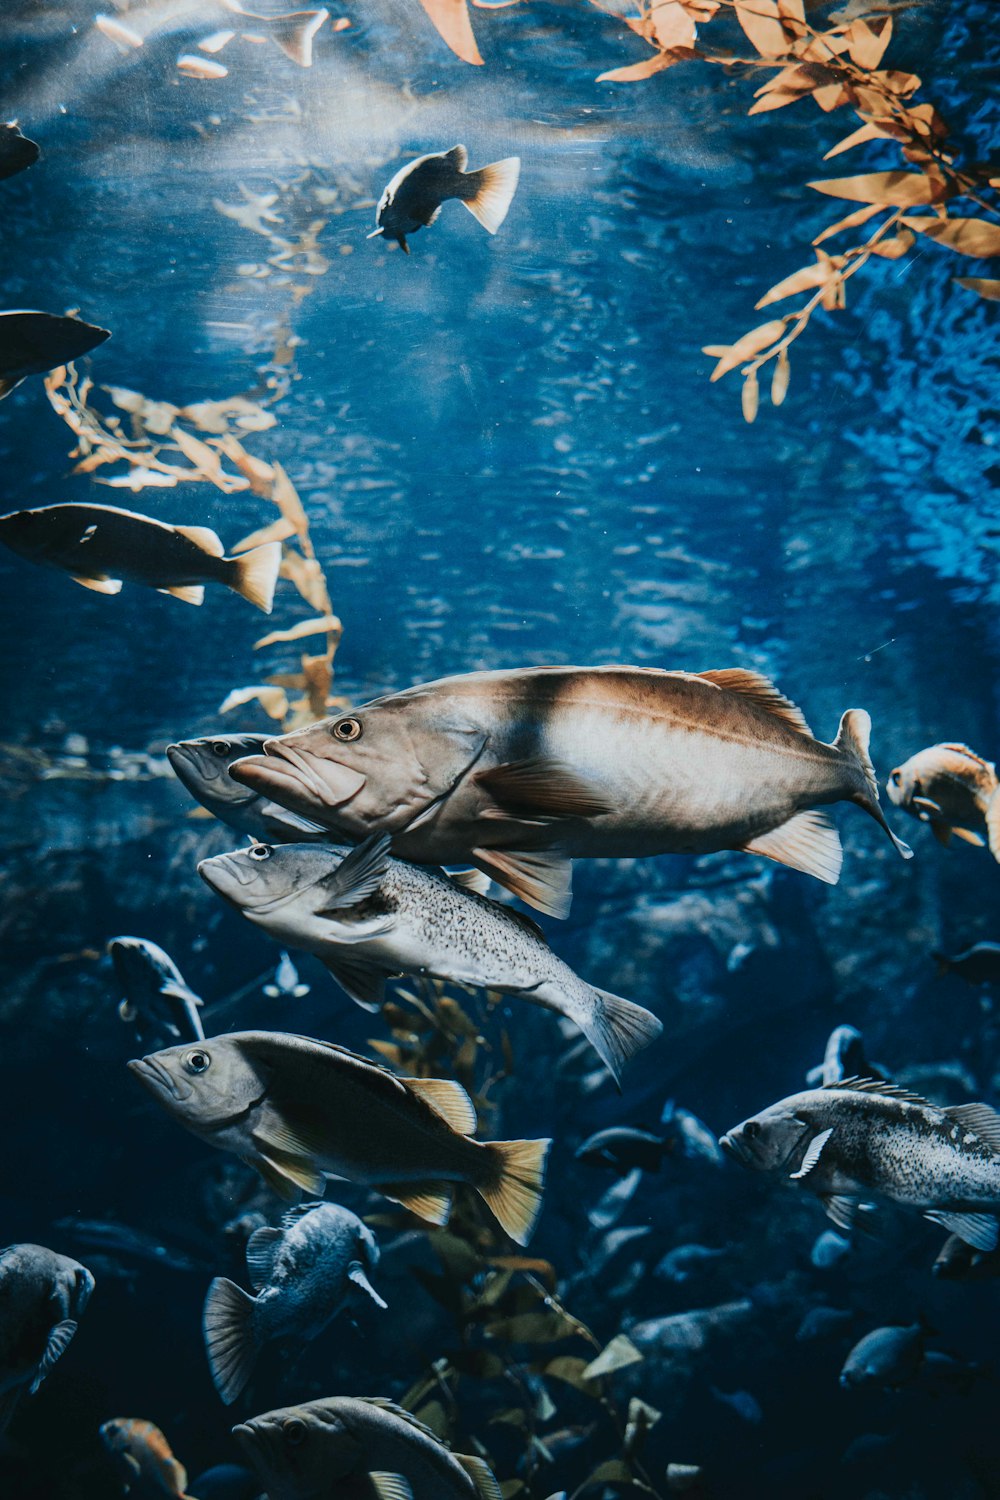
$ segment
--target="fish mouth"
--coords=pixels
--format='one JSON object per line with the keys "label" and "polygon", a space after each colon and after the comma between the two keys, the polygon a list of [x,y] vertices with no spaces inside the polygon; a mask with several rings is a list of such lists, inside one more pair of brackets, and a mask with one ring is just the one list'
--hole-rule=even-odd
{"label": "fish mouth", "polygon": [[183,786],[197,798],[199,788],[211,786],[213,795],[234,803],[249,801],[249,797],[239,795],[241,789],[228,773],[228,768],[201,756],[196,749],[182,742],[167,746],[165,753],[172,770]]}
{"label": "fish mouth", "polygon": [[366,783],[366,777],[337,761],[318,761],[316,757],[307,756],[276,739],[265,742],[265,755],[247,757],[234,762],[229,774],[238,782],[258,792],[265,792],[281,802],[281,792],[307,796],[310,808],[316,801],[324,808],[339,809],[357,795]]}
{"label": "fish mouth", "polygon": [[156,1096],[166,1096],[179,1103],[190,1097],[192,1091],[188,1089],[182,1092],[179,1082],[172,1075],[154,1056],[150,1055],[143,1058],[130,1060],[127,1065],[130,1072],[140,1080],[146,1088]]}
{"label": "fish mouth", "polygon": [[256,1453],[256,1441],[257,1435],[252,1425],[241,1423],[231,1429],[232,1435],[246,1454],[253,1457]]}
{"label": "fish mouth", "polygon": [[[250,899],[248,888],[253,886],[258,877],[257,871],[237,854],[223,854],[203,860],[197,864],[197,872],[209,887],[238,910],[264,914],[274,911],[292,901],[321,880],[323,875],[308,883],[293,883],[289,890],[255,900]],[[241,889],[237,892],[233,887],[234,880]]]}
{"label": "fish mouth", "polygon": [[738,1129],[727,1133],[719,1138],[719,1146],[729,1155],[742,1164],[748,1166],[752,1165],[752,1156],[745,1142],[739,1134]]}

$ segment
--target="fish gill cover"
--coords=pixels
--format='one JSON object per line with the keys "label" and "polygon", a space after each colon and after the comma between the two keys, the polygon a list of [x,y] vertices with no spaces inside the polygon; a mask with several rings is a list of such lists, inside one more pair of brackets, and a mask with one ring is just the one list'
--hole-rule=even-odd
{"label": "fish gill cover", "polygon": [[[996,312],[999,242],[995,6],[841,0],[608,0],[578,5],[397,0],[291,11],[233,0],[7,0],[0,23],[2,266],[0,373],[3,868],[0,1080],[9,1136],[0,1208],[0,1492],[16,1500],[333,1494],[654,1497],[989,1497],[1000,1492],[995,1423],[1000,1036],[995,1018],[997,653]],[[342,1242],[308,1206],[322,1188],[364,1234]],[[262,838],[295,843],[293,892],[275,883]],[[914,845],[909,862],[847,800],[867,805]],[[195,739],[202,750],[181,784],[165,749]],[[223,891],[195,871],[242,848]],[[241,736],[256,768],[219,785]],[[124,1067],[145,1054],[147,1093]]]}

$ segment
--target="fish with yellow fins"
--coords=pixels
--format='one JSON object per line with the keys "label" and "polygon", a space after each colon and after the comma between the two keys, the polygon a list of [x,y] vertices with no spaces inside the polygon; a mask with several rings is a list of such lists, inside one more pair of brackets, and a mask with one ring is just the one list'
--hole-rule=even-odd
{"label": "fish with yellow fins", "polygon": [[459,200],[491,235],[496,233],[507,215],[519,180],[520,157],[506,158],[474,171],[467,171],[468,152],[460,143],[447,152],[423,155],[400,169],[385,188],[377,205],[375,229],[367,238],[383,236],[396,240],[405,253],[410,254],[406,236],[435,223],[446,200]]}
{"label": "fish with yellow fins", "polygon": [[832,744],[814,738],[800,710],[759,673],[737,668],[695,674],[634,667],[546,667],[469,673],[409,689],[264,743],[265,753],[232,763],[233,779],[342,835],[359,841],[375,831],[391,833],[393,854],[419,863],[452,864],[467,861],[538,909],[563,917],[569,909],[570,859],[742,850],[769,858],[832,884],[838,879],[843,855],[837,830],[817,808],[840,801],[855,802],[880,824],[904,859],[912,853],[889,829],[879,804],[877,782],[868,751],[871,719],[862,709],[847,709]]}
{"label": "fish with yellow fins", "polygon": [[891,801],[918,820],[928,823],[939,843],[947,847],[953,837],[979,847],[986,842],[977,829],[984,828],[991,853],[1000,863],[1000,799],[995,796],[999,784],[994,765],[963,744],[944,742],[921,750],[891,772],[886,788]]}
{"label": "fish with yellow fins", "polygon": [[68,572],[78,584],[99,593],[113,595],[121,591],[123,580],[144,585],[193,605],[202,605],[206,583],[221,583],[266,613],[270,613],[282,554],[280,542],[265,543],[237,557],[227,557],[221,539],[208,527],[193,525],[168,525],[150,517],[113,506],[70,503],[19,511],[0,517],[0,542],[31,561]]}
{"label": "fish with yellow fins", "polygon": [[143,1486],[143,1493],[160,1493],[178,1500],[195,1500],[186,1494],[188,1479],[186,1469],[174,1456],[168,1441],[160,1429],[148,1420],[137,1418],[115,1418],[104,1423],[100,1429],[100,1435],[107,1449],[118,1458],[125,1480],[129,1486],[139,1483]]}
{"label": "fish with yellow fins", "polygon": [[427,1222],[440,1225],[449,1221],[452,1183],[462,1182],[476,1189],[510,1237],[525,1245],[541,1208],[545,1161],[550,1142],[544,1139],[482,1143],[471,1138],[477,1126],[476,1110],[464,1089],[452,1080],[406,1078],[333,1044],[283,1033],[245,1032],[224,1035],[199,1044],[164,1049],[127,1066],[177,1122],[217,1149],[232,1152],[257,1169],[273,1192],[290,1201],[299,1189],[320,1197],[329,1177],[340,1177],[376,1189]]}

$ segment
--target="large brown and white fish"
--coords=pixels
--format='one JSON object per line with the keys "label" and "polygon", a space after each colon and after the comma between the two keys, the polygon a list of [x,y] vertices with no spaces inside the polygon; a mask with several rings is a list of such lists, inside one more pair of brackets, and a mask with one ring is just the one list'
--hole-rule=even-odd
{"label": "large brown and white fish", "polygon": [[386,186],[377,205],[376,228],[367,238],[384,235],[394,240],[409,254],[406,236],[432,224],[437,220],[444,202],[453,199],[460,201],[490,234],[496,233],[507,214],[519,180],[520,158],[506,158],[471,172],[467,171],[468,154],[464,145],[457,145],[448,151],[421,156],[400,169]]}
{"label": "large brown and white fish", "polygon": [[460,886],[443,873],[389,858],[389,836],[376,836],[355,847],[308,844],[258,845],[201,861],[197,870],[209,886],[281,943],[304,949],[319,958],[350,995],[371,1010],[381,1006],[386,978],[410,974],[425,974],[518,997],[568,1017],[584,1032],[617,1081],[628,1058],[659,1035],[663,1024],[647,1010],[586,983],[552,952],[538,927],[523,915]]}
{"label": "large brown and white fish", "polygon": [[800,711],[759,674],[737,668],[696,674],[626,667],[552,667],[471,673],[416,687],[265,743],[265,753],[232,765],[233,779],[352,839],[387,831],[399,857],[439,865],[466,860],[541,910],[565,916],[569,903],[569,860],[575,857],[625,857],[738,849],[766,856],[830,883],[838,880],[843,855],[837,831],[815,807],[843,800],[856,802],[881,824],[904,858],[912,853],[885,824],[868,749],[870,718],[862,709],[847,709],[832,745],[814,739]]}
{"label": "large brown and white fish", "polygon": [[493,1473],[483,1459],[454,1453],[429,1428],[395,1403],[379,1398],[334,1397],[270,1411],[234,1428],[234,1434],[272,1500],[316,1500],[328,1496],[372,1496],[374,1500],[500,1500],[501,1491]]}
{"label": "large brown and white fish", "polygon": [[275,542],[256,547],[238,557],[226,558],[221,540],[209,527],[168,525],[150,517],[113,506],[71,503],[24,510],[0,517],[0,541],[25,559],[68,572],[82,586],[104,594],[118,594],[124,580],[145,585],[194,605],[202,605],[205,583],[221,583],[269,614],[281,559],[281,543]]}
{"label": "large brown and white fish", "polygon": [[997,1246],[1000,1214],[1000,1115],[984,1103],[939,1107],[892,1084],[874,1080],[850,1079],[787,1097],[729,1131],[719,1143],[745,1165],[763,1172],[781,1174],[819,1196],[830,1218],[841,1228],[849,1228],[875,1207],[870,1198],[884,1198],[919,1211],[977,1249],[989,1252]]}
{"label": "large brown and white fish", "polygon": [[987,834],[991,853],[1000,863],[1000,799],[995,795],[1000,784],[993,764],[961,743],[940,743],[922,750],[891,772],[886,788],[891,801],[919,820],[928,823],[939,842],[947,847],[953,836],[982,848],[985,839],[975,830],[982,826]]}
{"label": "large brown and white fish", "polygon": [[481,1143],[471,1138],[477,1126],[476,1110],[464,1089],[452,1080],[400,1078],[387,1069],[335,1045],[285,1033],[247,1032],[223,1035],[198,1044],[165,1049],[127,1065],[164,1108],[188,1130],[217,1149],[232,1152],[257,1169],[271,1189],[288,1200],[300,1189],[321,1197],[328,1177],[344,1178],[376,1189],[430,1223],[446,1224],[451,1210],[451,1183],[465,1182],[479,1193],[511,1238],[526,1244],[540,1209],[548,1140]]}

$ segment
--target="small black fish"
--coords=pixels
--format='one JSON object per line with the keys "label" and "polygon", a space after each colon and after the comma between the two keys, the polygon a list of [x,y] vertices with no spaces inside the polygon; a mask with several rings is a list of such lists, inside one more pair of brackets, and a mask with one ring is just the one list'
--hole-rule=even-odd
{"label": "small black fish", "polygon": [[[88,352],[111,337],[110,331],[74,318],[27,310],[0,311],[0,400],[7,395],[28,376],[43,374]],[[2,157],[0,157],[0,175],[2,175]]]}
{"label": "small black fish", "polygon": [[378,204],[376,216],[377,228],[367,238],[383,235],[396,239],[405,253],[410,254],[406,236],[435,222],[445,200],[459,199],[490,234],[496,233],[507,214],[519,180],[520,157],[505,158],[473,172],[466,172],[468,154],[464,145],[457,145],[448,152],[426,154],[409,163],[394,176],[384,190]]}
{"label": "small black fish", "polygon": [[936,951],[931,954],[938,966],[938,977],[952,972],[972,986],[980,986],[1000,983],[1000,944],[983,940],[952,957]]}
{"label": "small black fish", "polygon": [[40,148],[34,141],[24,136],[15,122],[0,124],[0,180],[7,179],[29,168],[40,158]]}
{"label": "small black fish", "polygon": [[110,940],[108,948],[123,995],[118,1011],[121,1021],[136,1026],[136,1038],[144,1043],[154,1038],[158,1045],[172,1041],[204,1040],[204,1031],[198,1011],[204,1003],[187,985],[176,966],[162,948],[147,939],[123,936]]}
{"label": "small black fish", "polygon": [[663,1155],[670,1150],[669,1144],[662,1138],[644,1130],[630,1127],[612,1127],[596,1133],[583,1142],[575,1153],[576,1159],[592,1166],[608,1166],[623,1177],[635,1169],[655,1172],[659,1171]]}
{"label": "small black fish", "polygon": [[254,548],[239,557],[227,558],[220,538],[206,526],[172,526],[141,514],[111,506],[83,504],[59,504],[0,516],[0,541],[26,559],[68,572],[80,585],[103,594],[118,594],[124,580],[145,585],[195,605],[203,603],[204,583],[218,582],[238,593],[264,612],[269,614],[281,559],[281,545],[278,541]]}

